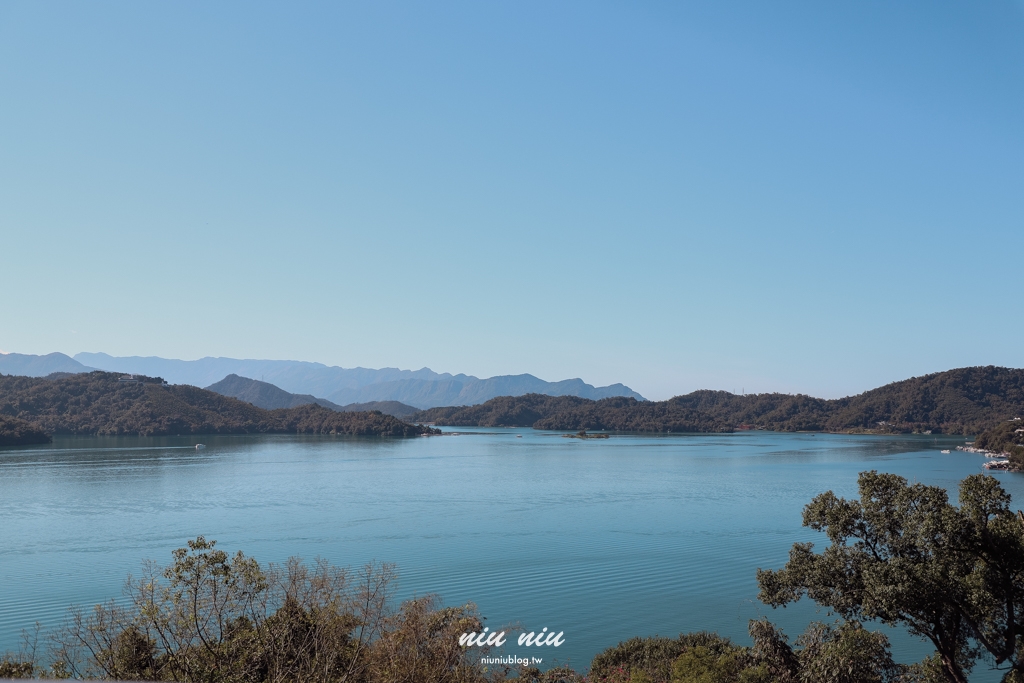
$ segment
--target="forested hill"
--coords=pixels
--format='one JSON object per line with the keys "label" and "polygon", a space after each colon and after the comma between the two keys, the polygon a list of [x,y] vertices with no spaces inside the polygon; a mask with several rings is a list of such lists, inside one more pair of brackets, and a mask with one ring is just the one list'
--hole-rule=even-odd
{"label": "forested hill", "polygon": [[121,374],[96,371],[51,379],[0,375],[0,415],[21,420],[48,434],[117,435],[141,435],[283,433],[411,436],[432,432],[429,428],[410,424],[379,412],[338,412],[313,404],[289,409],[265,410],[239,400],[187,385],[166,385],[158,378],[142,378],[137,382],[120,382]]}
{"label": "forested hill", "polygon": [[357,412],[367,412],[378,411],[405,420],[420,409],[394,401],[379,401],[351,404],[341,406],[330,401],[307,394],[294,394],[283,390],[273,384],[231,374],[219,382],[205,388],[209,391],[239,399],[265,409],[291,408],[313,403],[336,411]]}
{"label": "forested hill", "polygon": [[341,406],[329,401],[306,394],[294,394],[283,390],[273,384],[240,376],[236,374],[229,374],[224,379],[207,387],[207,390],[244,401],[265,409],[291,408],[309,404],[316,404],[332,410],[340,410]]}
{"label": "forested hill", "polygon": [[23,420],[0,414],[0,447],[50,443],[53,439],[41,429]]}
{"label": "forested hill", "polygon": [[983,432],[977,436],[975,443],[977,447],[1009,456],[1019,466],[1024,466],[1024,421],[1016,419],[1003,422]]}
{"label": "forested hill", "polygon": [[455,426],[530,426],[541,429],[577,430],[582,429],[659,432],[725,432],[749,427],[783,431],[874,432],[886,433],[931,431],[936,433],[975,434],[1015,417],[1024,416],[1024,370],[989,366],[957,369],[896,382],[852,397],[830,400],[801,395],[776,394],[738,395],[720,391],[700,391],[659,402],[614,397],[597,401],[565,396],[555,397],[533,394],[516,397],[499,397],[477,406],[437,408],[421,411],[411,417],[416,421]]}

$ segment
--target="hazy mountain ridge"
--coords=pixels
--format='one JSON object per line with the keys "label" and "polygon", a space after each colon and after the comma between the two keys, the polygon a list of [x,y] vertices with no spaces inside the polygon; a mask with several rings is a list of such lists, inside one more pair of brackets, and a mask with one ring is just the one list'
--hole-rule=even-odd
{"label": "hazy mountain ridge", "polygon": [[519,395],[532,392],[554,395],[576,395],[597,400],[609,396],[629,396],[644,401],[642,396],[621,384],[595,388],[578,378],[549,383],[530,374],[499,376],[483,379],[464,374],[436,373],[426,367],[415,371],[386,368],[377,370],[364,368],[349,369],[302,361],[248,360],[210,357],[192,361],[146,357],[115,357],[102,353],[78,353],[73,360],[103,370],[162,377],[172,384],[190,384],[194,386],[209,386],[232,374],[269,383],[292,394],[317,396],[339,405],[385,401],[396,401],[423,409],[436,406],[480,403],[496,396]]}
{"label": "hazy mountain ridge", "polygon": [[272,384],[232,374],[220,381],[205,388],[222,395],[239,399],[268,410],[297,407],[302,405],[315,404],[333,410],[343,412],[361,412],[378,410],[383,413],[403,419],[417,412],[418,408],[395,401],[375,401],[351,404],[342,406],[325,399],[315,397],[308,394],[292,394]]}
{"label": "hazy mountain ridge", "polygon": [[325,399],[321,399],[308,394],[294,394],[286,391],[272,384],[244,377],[234,374],[230,374],[220,381],[205,387],[206,390],[238,399],[268,410],[297,407],[301,405],[316,404],[334,410],[341,410],[341,406]]}
{"label": "hazy mountain ridge", "polygon": [[624,396],[643,401],[643,397],[622,384],[617,384],[604,387],[594,387],[577,378],[558,382],[548,382],[528,374],[499,376],[486,379],[453,377],[447,380],[430,381],[413,379],[378,383],[354,389],[344,389],[329,395],[330,400],[340,403],[393,400],[424,408],[451,405],[475,405],[500,396],[517,396],[534,393],[556,396],[577,396],[594,400],[615,396]]}
{"label": "hazy mountain ridge", "polygon": [[97,368],[89,367],[62,353],[57,352],[49,354],[39,355],[11,353],[0,354],[0,374],[36,377],[42,377],[57,372],[65,372],[74,373],[89,372]]}
{"label": "hazy mountain ridge", "polygon": [[457,377],[446,373],[436,373],[426,368],[414,371],[391,368],[374,369],[360,368],[344,368],[305,361],[242,359],[210,357],[189,361],[151,357],[114,357],[104,353],[80,353],[75,355],[75,360],[101,370],[162,377],[172,384],[190,384],[194,386],[208,386],[232,374],[268,382],[290,393],[324,396],[343,388],[356,388],[377,382],[410,379],[443,380]]}

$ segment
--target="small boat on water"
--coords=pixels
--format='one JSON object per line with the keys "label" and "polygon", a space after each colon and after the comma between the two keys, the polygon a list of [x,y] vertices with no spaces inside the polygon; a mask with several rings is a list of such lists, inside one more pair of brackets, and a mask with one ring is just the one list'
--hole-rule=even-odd
{"label": "small boat on water", "polygon": [[195,449],[198,450],[205,449],[207,445],[199,443],[201,444],[196,444]]}
{"label": "small boat on water", "polygon": [[949,454],[950,452],[950,450],[949,449],[946,449],[939,451],[944,454]]}

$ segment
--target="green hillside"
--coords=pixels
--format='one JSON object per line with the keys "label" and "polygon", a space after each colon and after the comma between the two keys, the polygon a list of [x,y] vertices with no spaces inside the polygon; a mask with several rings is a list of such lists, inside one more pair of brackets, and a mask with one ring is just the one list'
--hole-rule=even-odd
{"label": "green hillside", "polygon": [[1002,454],[1008,455],[1017,465],[1024,465],[1024,420],[1009,420],[983,432],[977,436],[975,443],[976,447]]}
{"label": "green hillside", "polygon": [[0,447],[40,444],[48,443],[52,440],[50,436],[37,427],[23,420],[0,414]]}
{"label": "green hillside", "polygon": [[158,378],[136,378],[140,381],[124,382],[117,373],[92,372],[51,379],[0,375],[0,415],[21,420],[48,434],[113,435],[140,435],[282,433],[408,436],[431,433],[429,428],[410,424],[378,412],[338,412],[316,405],[305,405],[296,408],[268,411],[239,400],[187,385],[166,385]]}
{"label": "green hillside", "polygon": [[957,369],[896,382],[852,397],[830,400],[801,395],[775,394],[737,395],[726,392],[704,390],[658,402],[618,397],[595,401],[573,397],[553,397],[536,394],[496,398],[477,406],[436,408],[414,414],[412,420],[452,426],[514,426],[564,430],[578,429],[653,432],[724,432],[748,428],[793,431],[904,433],[931,431],[935,433],[975,434],[1012,418],[1024,415],[1024,370],[989,366]]}

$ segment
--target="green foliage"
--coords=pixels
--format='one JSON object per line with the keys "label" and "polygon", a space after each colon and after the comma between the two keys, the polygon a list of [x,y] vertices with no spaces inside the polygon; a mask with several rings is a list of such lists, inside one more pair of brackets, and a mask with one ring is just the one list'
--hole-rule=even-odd
{"label": "green foliage", "polygon": [[755,661],[762,665],[771,680],[777,683],[793,683],[799,679],[801,667],[800,657],[789,644],[787,636],[778,628],[766,619],[750,620],[748,630],[753,641],[752,655]]}
{"label": "green foliage", "polygon": [[672,665],[671,683],[769,683],[766,667],[754,664],[746,651],[738,648],[722,653],[717,653],[708,648],[698,646],[687,650]]}
{"label": "green foliage", "polygon": [[[508,670],[489,671],[479,663],[487,648],[465,649],[458,644],[459,635],[483,627],[473,604],[445,608],[434,595],[403,602],[396,610],[392,602],[394,571],[389,565],[369,566],[356,575],[319,560],[310,567],[293,558],[284,566],[263,567],[240,552],[232,557],[201,536],[174,552],[174,563],[165,569],[149,564],[141,578],[128,580],[126,587],[127,606],[112,602],[87,612],[73,608],[65,625],[53,637],[56,671],[75,678],[234,683],[301,681],[305,683],[375,682],[478,683],[505,680]],[[1,671],[32,674],[35,668],[17,669],[16,662]]]}
{"label": "green foliage", "polygon": [[22,661],[15,657],[10,655],[4,655],[0,660],[0,679],[29,679],[35,677],[35,665],[30,661]]}
{"label": "green foliage", "polygon": [[1008,455],[1011,461],[1020,466],[1024,466],[1024,420],[1009,420],[987,430],[978,435],[975,440],[976,447],[1002,454]]}
{"label": "green foliage", "polygon": [[642,638],[636,637],[623,642],[596,655],[591,664],[591,675],[599,680],[612,679],[627,674],[646,675],[653,681],[660,682],[668,681],[671,675],[672,662],[689,649],[696,647],[702,647],[717,654],[722,654],[731,650],[735,647],[730,640],[715,633],[701,631],[681,635],[677,638],[653,637]]}
{"label": "green foliage", "polygon": [[814,622],[797,640],[797,649],[790,646],[785,635],[767,620],[750,622],[750,632],[755,644],[752,648],[739,647],[727,639],[705,632],[682,635],[677,640],[663,638],[631,639],[596,656],[591,672],[593,680],[611,683],[624,683],[640,680],[656,683],[887,683],[925,681],[918,670],[893,663],[889,650],[889,643],[884,634],[866,631],[856,622],[839,623],[836,627]]}
{"label": "green foliage", "polygon": [[33,629],[23,632],[19,652],[10,652],[0,655],[0,679],[21,679],[42,678],[62,679],[70,677],[63,666],[57,665],[51,666],[48,670],[41,661],[40,654],[40,640],[42,633],[42,626],[37,622]]}
{"label": "green foliage", "polygon": [[50,443],[52,439],[44,430],[24,420],[0,414],[0,447],[40,444]]}
{"label": "green foliage", "polygon": [[386,619],[381,629],[380,637],[373,643],[369,653],[369,681],[438,681],[465,682],[482,681],[486,671],[468,651],[458,644],[459,634],[481,631],[482,623],[471,605],[443,608],[437,595],[406,601],[398,613]]}
{"label": "green foliage", "polygon": [[865,630],[858,622],[841,622],[836,627],[814,621],[797,640],[798,649],[791,649],[784,634],[767,620],[757,620],[750,623],[750,633],[754,641],[752,657],[759,667],[758,674],[775,683],[906,683],[926,680],[916,675],[917,669],[897,664],[892,660],[888,640],[884,634]]}
{"label": "green foliage", "polygon": [[711,432],[731,431],[731,426],[716,416],[706,415],[690,406],[681,404],[675,399],[662,402],[638,401],[632,398],[616,397],[594,401],[573,396],[554,397],[540,394],[529,394],[516,397],[498,397],[480,405],[457,408],[434,408],[414,414],[412,419],[418,422],[431,422],[444,425],[472,426],[534,427],[540,429],[640,431]]}
{"label": "green foliage", "polygon": [[425,426],[407,423],[393,416],[378,411],[362,412],[347,412],[335,411],[313,404],[307,404],[296,408],[271,411],[271,417],[277,420],[285,432],[305,434],[405,437],[439,433],[439,431]]}
{"label": "green foliage", "polygon": [[831,544],[822,554],[814,554],[812,544],[794,544],[786,567],[777,571],[758,570],[761,600],[776,607],[807,596],[848,619],[865,620],[876,619],[891,625],[900,625],[934,643],[946,680],[961,683],[982,652],[987,652],[997,664],[1022,672],[1021,616],[1024,612],[1024,529],[1009,508],[1010,498],[995,479],[982,475],[969,476],[960,483],[959,508],[949,503],[945,489],[910,483],[896,475],[865,472],[858,479],[860,499],[847,501],[829,492],[817,496],[804,510],[804,525],[827,534]]}
{"label": "green foliage", "polygon": [[[556,666],[542,672],[538,669],[529,667],[523,668],[518,671],[518,677],[512,680],[518,683],[588,683],[589,677],[580,674],[568,666]],[[621,683],[628,683],[624,679]]]}
{"label": "green foliage", "polygon": [[534,394],[512,397],[498,397],[478,406],[434,408],[413,415],[415,421],[457,426],[514,426],[577,431],[582,429],[640,432],[725,432],[740,428],[758,428],[782,431],[876,432],[887,433],[928,431],[973,435],[1004,420],[1024,414],[1024,371],[990,366],[958,369],[893,383],[852,397],[828,400],[799,395],[778,394],[738,395],[720,391],[700,391],[658,402],[619,397],[594,401],[571,396],[556,397]]}
{"label": "green foliage", "polygon": [[119,435],[140,435],[282,433],[382,436],[411,436],[434,433],[430,428],[406,423],[394,417],[378,412],[338,412],[313,404],[293,408],[270,411],[209,391],[185,385],[164,385],[159,378],[143,378],[141,383],[118,381],[121,375],[115,373],[91,372],[52,379],[0,376],[0,446],[3,439],[5,420],[13,419],[31,422],[43,439],[46,434]]}
{"label": "green foliage", "polygon": [[[945,683],[947,679],[941,657],[937,653],[920,662],[905,667],[902,676],[898,679],[900,683]],[[1014,672],[1010,671],[1004,676],[1003,683],[1010,683],[1014,680]]]}
{"label": "green foliage", "polygon": [[704,632],[681,635],[678,639],[658,638],[634,638],[597,655],[591,669],[591,679],[605,683],[629,683],[640,680],[656,683],[931,683],[941,679],[927,678],[924,664],[911,667],[896,664],[891,658],[888,639],[882,633],[866,631],[857,622],[843,622],[833,626],[815,622],[798,638],[796,648],[790,646],[786,637],[777,627],[765,620],[750,621],[750,633],[755,645],[751,648],[740,647],[716,634]]}
{"label": "green foliage", "polygon": [[813,623],[797,641],[802,647],[798,656],[800,666],[797,680],[808,683],[882,683],[895,680],[903,673],[903,669],[892,660],[887,637],[883,633],[867,631],[857,622],[845,622],[837,628],[821,623]]}

